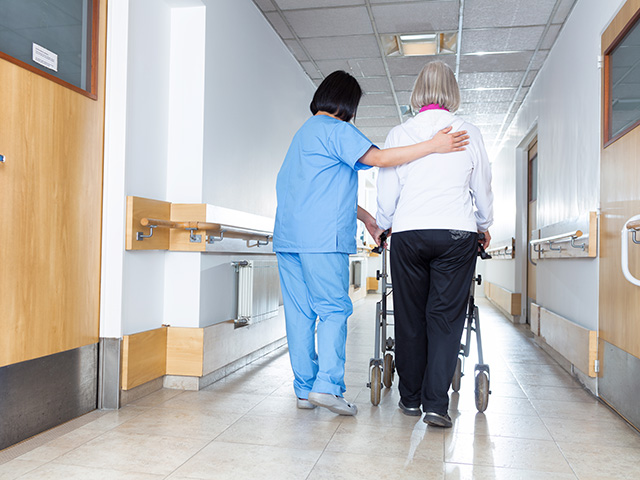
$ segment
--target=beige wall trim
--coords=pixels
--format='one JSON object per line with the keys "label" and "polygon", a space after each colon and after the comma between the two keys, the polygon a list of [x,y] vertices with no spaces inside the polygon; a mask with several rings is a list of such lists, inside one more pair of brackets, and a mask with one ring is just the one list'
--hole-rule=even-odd
{"label": "beige wall trim", "polygon": [[537,304],[532,302],[530,306],[530,328],[533,333],[538,336],[540,335],[540,311],[541,307]]}
{"label": "beige wall trim", "polygon": [[544,308],[540,308],[540,318],[539,322],[540,336],[544,341],[574,365],[574,367],[591,377],[596,377],[595,366],[595,361],[597,358],[597,332],[583,327],[571,321]]}
{"label": "beige wall trim", "polygon": [[121,363],[122,367],[121,378],[123,390],[128,390],[164,375],[166,371],[167,329],[164,327],[131,335],[123,336],[122,351],[122,359]]}
{"label": "beige wall trim", "polygon": [[521,293],[515,293],[489,282],[485,281],[484,286],[485,296],[509,315],[514,316],[520,315],[521,309]]}
{"label": "beige wall trim", "polygon": [[[250,357],[270,345],[281,341],[280,345],[286,342],[286,333],[282,306],[280,315],[236,330],[232,321],[225,322],[203,328],[165,327],[131,335],[124,336],[122,346],[122,390],[129,390],[164,376],[182,377],[172,388],[192,389],[201,383],[199,379],[214,372],[223,370],[241,359]],[[196,380],[187,380],[183,378],[192,376]]]}

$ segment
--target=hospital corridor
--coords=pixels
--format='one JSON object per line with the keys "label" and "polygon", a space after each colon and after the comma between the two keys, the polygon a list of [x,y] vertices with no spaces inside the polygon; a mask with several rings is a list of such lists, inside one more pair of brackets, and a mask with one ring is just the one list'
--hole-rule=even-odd
{"label": "hospital corridor", "polygon": [[640,0],[0,0],[0,480],[274,479],[605,480],[640,478]]}

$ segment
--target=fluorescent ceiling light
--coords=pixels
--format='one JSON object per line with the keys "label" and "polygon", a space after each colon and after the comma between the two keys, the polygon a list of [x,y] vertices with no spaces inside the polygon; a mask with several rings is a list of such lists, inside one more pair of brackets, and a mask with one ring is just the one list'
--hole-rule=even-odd
{"label": "fluorescent ceiling light", "polygon": [[519,51],[491,51],[479,52],[467,53],[463,55],[472,56],[478,56],[493,55],[506,54],[521,53],[525,51],[521,50]]}
{"label": "fluorescent ceiling light", "polygon": [[425,33],[411,34],[381,35],[381,39],[387,56],[424,56],[444,54],[455,54],[457,46],[457,32],[446,32],[444,33]]}

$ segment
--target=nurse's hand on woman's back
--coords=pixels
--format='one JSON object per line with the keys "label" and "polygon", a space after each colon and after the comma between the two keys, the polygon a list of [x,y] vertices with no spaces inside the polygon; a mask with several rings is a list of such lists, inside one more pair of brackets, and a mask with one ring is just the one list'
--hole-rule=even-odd
{"label": "nurse's hand on woman's back", "polygon": [[465,150],[464,146],[469,144],[468,140],[469,136],[466,130],[450,133],[449,133],[453,127],[449,126],[437,132],[431,140],[433,142],[431,146],[434,150],[434,153],[447,153]]}

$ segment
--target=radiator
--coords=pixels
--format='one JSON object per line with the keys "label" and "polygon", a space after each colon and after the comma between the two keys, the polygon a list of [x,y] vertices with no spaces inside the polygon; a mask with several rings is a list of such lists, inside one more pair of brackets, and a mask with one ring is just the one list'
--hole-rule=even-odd
{"label": "radiator", "polygon": [[277,316],[281,302],[280,285],[277,264],[276,260],[251,260],[236,263],[238,275],[236,328],[255,323]]}

